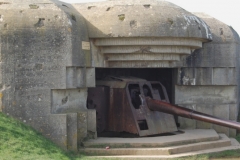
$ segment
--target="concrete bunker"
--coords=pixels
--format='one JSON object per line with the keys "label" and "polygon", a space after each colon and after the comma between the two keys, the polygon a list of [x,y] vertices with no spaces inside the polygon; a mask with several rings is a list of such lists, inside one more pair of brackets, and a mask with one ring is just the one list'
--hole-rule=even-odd
{"label": "concrete bunker", "polygon": [[[7,0],[4,4],[0,5],[1,57],[0,69],[1,73],[1,100],[0,111],[30,125],[63,148],[77,151],[84,140],[96,137],[96,110],[87,109],[87,102],[88,88],[95,87],[97,80],[108,74],[139,77],[148,80],[161,81],[167,89],[171,102],[178,105],[230,120],[237,121],[239,106],[239,36],[232,28],[210,16],[200,13],[191,13],[167,1],[148,0],[144,1],[130,0],[109,1],[96,3],[78,4],[69,4],[53,0],[35,0],[34,4],[27,1],[17,0],[13,3]],[[212,128],[219,132],[232,136],[236,136],[236,130],[207,123],[179,118],[180,128],[205,129]],[[146,122],[142,121],[143,127]],[[163,78],[160,74],[164,74]]]}

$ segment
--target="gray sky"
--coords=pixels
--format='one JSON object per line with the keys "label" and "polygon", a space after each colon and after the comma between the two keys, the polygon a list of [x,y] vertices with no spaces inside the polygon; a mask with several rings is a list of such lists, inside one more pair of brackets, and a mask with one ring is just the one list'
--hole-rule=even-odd
{"label": "gray sky", "polygon": [[[173,3],[183,8],[188,11],[193,12],[203,12],[208,14],[229,25],[233,27],[238,33],[240,36],[240,0],[192,0],[166,0]],[[90,2],[105,1],[103,0],[60,0],[67,3],[83,3]]]}

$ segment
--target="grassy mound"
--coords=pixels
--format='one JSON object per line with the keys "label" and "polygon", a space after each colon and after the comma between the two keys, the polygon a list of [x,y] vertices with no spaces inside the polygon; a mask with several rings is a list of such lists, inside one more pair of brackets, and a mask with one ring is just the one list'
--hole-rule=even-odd
{"label": "grassy mound", "polygon": [[21,159],[25,160],[29,159],[40,160],[54,160],[52,159],[61,160],[67,160],[72,159],[71,157],[50,141],[43,137],[42,135],[31,128],[16,120],[7,116],[2,113],[0,113],[0,159],[2,160]]}

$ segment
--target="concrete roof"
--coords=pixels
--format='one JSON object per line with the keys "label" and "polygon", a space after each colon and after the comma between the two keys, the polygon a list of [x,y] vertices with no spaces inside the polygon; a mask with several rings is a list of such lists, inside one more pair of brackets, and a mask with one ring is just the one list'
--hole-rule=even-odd
{"label": "concrete roof", "polygon": [[91,38],[111,37],[185,37],[198,38],[207,40],[211,40],[211,33],[208,27],[205,22],[196,16],[178,6],[166,1],[148,0],[128,0],[130,1],[120,0],[117,1],[107,1],[94,3],[78,4],[72,5],[84,16],[87,21],[88,26],[89,34]]}
{"label": "concrete roof", "polygon": [[238,34],[232,27],[209,15],[205,13],[192,13],[197,16],[206,22],[209,27],[212,34],[213,41],[216,42],[233,42],[240,43],[240,39]]}

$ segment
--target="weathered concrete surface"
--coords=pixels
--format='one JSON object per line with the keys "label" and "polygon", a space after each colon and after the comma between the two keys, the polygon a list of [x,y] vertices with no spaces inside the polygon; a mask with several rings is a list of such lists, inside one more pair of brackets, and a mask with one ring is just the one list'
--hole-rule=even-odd
{"label": "weathered concrete surface", "polygon": [[88,119],[88,112],[86,111],[84,112],[78,112],[77,117],[77,124],[78,134],[77,136],[78,142],[82,142],[87,136],[87,133],[88,129],[87,131],[88,125],[87,127],[88,123],[87,121]]}
{"label": "weathered concrete surface", "polygon": [[96,116],[96,110],[92,109],[88,109],[87,129],[88,133],[88,138],[93,138],[91,139],[97,138],[97,131]]}
{"label": "weathered concrete surface", "polygon": [[202,48],[202,42],[208,42],[213,38],[209,28],[204,21],[191,13],[173,4],[166,1],[147,0],[143,1],[133,0],[128,1],[122,0],[110,1],[94,3],[80,4],[74,4],[74,7],[85,17],[89,35],[92,42],[93,65],[96,67],[123,68],[148,68],[152,67],[157,68],[170,68],[175,66],[175,61],[180,61],[185,55],[189,55],[193,49]]}
{"label": "weathered concrete surface", "polygon": [[[134,156],[139,155],[145,156],[162,155],[171,155],[190,152],[208,150],[216,148],[227,147],[231,146],[231,142],[229,138],[223,134],[218,135],[214,130],[207,129],[207,130],[200,129],[196,130],[184,130],[185,133],[178,135],[165,136],[153,137],[129,138],[98,138],[95,140],[89,140],[84,143],[85,148],[80,150],[89,154],[104,155],[108,156],[113,155],[117,156],[122,155],[130,155]],[[107,146],[110,148],[108,149],[104,148]]]}
{"label": "weathered concrete surface", "polygon": [[[207,148],[207,145],[201,146],[200,145],[198,149],[202,148],[203,150],[194,151],[195,147],[192,147],[193,150],[189,152],[185,153],[176,154],[172,155],[129,155],[115,156],[117,155],[111,156],[92,156],[88,158],[96,159],[101,158],[118,159],[124,159],[128,160],[137,159],[141,160],[150,159],[164,159],[180,158],[180,157],[182,158],[190,156],[195,156],[201,154],[206,154],[210,153],[219,152],[230,150],[235,150],[240,149],[240,145],[238,141],[235,139],[231,138],[230,140],[231,144],[230,146],[223,147],[219,147],[215,148],[218,144],[213,145],[214,148]],[[223,142],[226,137],[224,134],[223,134],[218,134],[223,138]],[[110,150],[106,150],[105,148],[105,153],[106,153]],[[146,152],[146,150],[142,150],[145,152]],[[211,144],[208,145],[211,146]],[[206,147],[205,149],[203,148]],[[156,148],[155,151],[157,150]],[[181,151],[181,148],[180,149]],[[151,150],[150,151],[151,153]]]}
{"label": "weathered concrete surface", "polygon": [[194,130],[188,129],[190,130],[183,130],[184,132],[183,134],[179,134],[170,136],[161,136],[151,137],[131,138],[107,138],[101,137],[93,140],[93,139],[87,141],[83,143],[84,147],[91,148],[98,148],[98,146],[100,146],[109,145],[110,147],[117,148],[115,147],[123,148],[127,146],[130,146],[134,148],[149,147],[164,147],[182,144],[195,143],[199,142],[212,141],[219,140],[219,135],[215,132],[217,131],[206,129],[200,129]]}
{"label": "weathered concrete surface", "polygon": [[77,113],[68,113],[67,116],[67,148],[68,150],[77,152],[78,150],[78,128],[77,121],[78,123],[77,118]]}
{"label": "weathered concrete surface", "polygon": [[85,89],[62,89],[60,90],[52,90],[52,105],[51,112],[52,114],[69,113],[74,113],[82,111],[87,110],[86,105],[87,94],[87,90]]}
{"label": "weathered concrete surface", "polygon": [[[0,65],[1,71],[0,78],[1,86],[1,105],[0,110],[30,125],[52,140],[60,146],[66,149],[77,150],[77,142],[75,137],[77,132],[77,111],[86,110],[87,86],[95,86],[95,79],[94,68],[91,68],[91,59],[88,35],[87,29],[84,18],[70,5],[58,1],[44,0],[27,1],[17,0],[6,0],[5,3],[0,5],[0,15],[1,61]],[[77,68],[82,71],[77,75],[77,79],[68,75],[67,68]]]}
{"label": "weathered concrete surface", "polygon": [[74,6],[87,20],[87,24],[89,32],[89,36],[92,38],[115,37],[189,37],[202,38],[207,40],[211,40],[211,33],[208,27],[204,21],[193,14],[169,2],[165,1],[145,0],[146,1],[127,0],[129,1],[121,0],[116,1],[109,1],[93,3],[81,4],[74,4]]}
{"label": "weathered concrete surface", "polygon": [[193,52],[192,55],[186,58],[185,59],[180,65],[180,66],[193,67],[236,67],[238,63],[236,63],[236,60],[238,57],[237,53],[236,55],[237,49],[238,43],[239,43],[237,39],[236,38],[236,42],[214,42],[214,40],[210,43],[204,43],[203,46],[204,49],[198,49]]}
{"label": "weathered concrete surface", "polygon": [[91,68],[75,67],[67,67],[66,72],[66,78],[67,76],[66,82],[67,88],[82,88],[87,86],[88,87],[95,87],[95,68]]}
{"label": "weathered concrete surface", "polygon": [[[213,41],[209,43],[204,43],[202,49],[196,49],[193,53],[178,64],[180,66],[185,66],[183,67],[179,67],[178,70],[175,91],[175,103],[199,111],[225,119],[229,119],[235,121],[237,120],[237,114],[239,110],[239,60],[239,56],[240,40],[238,35],[232,28],[210,16],[201,13],[195,14],[203,19],[207,24],[209,26],[213,36]],[[183,124],[182,127],[185,128],[191,127],[192,128],[213,128],[217,131],[228,135],[235,136],[237,131],[228,128],[201,122],[188,120],[184,118],[180,118],[179,121]]]}
{"label": "weathered concrete surface", "polygon": [[111,148],[107,150],[104,148],[87,148],[83,150],[82,151],[86,153],[92,155],[90,154],[104,155],[108,156],[113,155],[126,155],[140,155],[145,156],[150,155],[148,156],[159,155],[172,155],[177,154],[190,152],[204,150],[212,149],[216,148],[227,147],[231,145],[231,142],[229,138],[227,137],[221,137],[222,139],[217,141],[205,142],[199,142],[195,144],[196,143],[169,147],[161,148]]}
{"label": "weathered concrete surface", "polygon": [[176,86],[175,89],[175,96],[176,100],[175,103],[178,104],[236,104],[237,102],[237,87],[235,86]]}
{"label": "weathered concrete surface", "polygon": [[238,84],[237,79],[237,71],[235,67],[227,67],[221,68],[205,67],[199,68],[201,67],[196,68],[190,67],[192,68],[179,68],[178,71],[178,79],[177,84],[180,85],[236,85]]}
{"label": "weathered concrete surface", "polygon": [[103,67],[126,68],[139,68],[137,67],[146,68],[154,67],[161,68],[167,68],[175,66],[175,61],[180,61],[184,57],[191,54],[191,50],[202,47],[202,39],[197,39],[186,37],[136,37],[132,37],[128,37],[108,38],[91,39],[92,43],[93,65],[96,67]]}
{"label": "weathered concrete surface", "polygon": [[240,63],[236,63],[239,58],[239,36],[233,28],[216,19],[215,18],[210,16],[203,13],[193,13],[197,16],[204,20],[209,27],[212,34],[212,42],[208,43],[204,43],[203,46],[204,49],[195,50],[192,54],[193,55],[186,58],[186,59],[181,66],[183,65],[187,67],[238,67]]}

